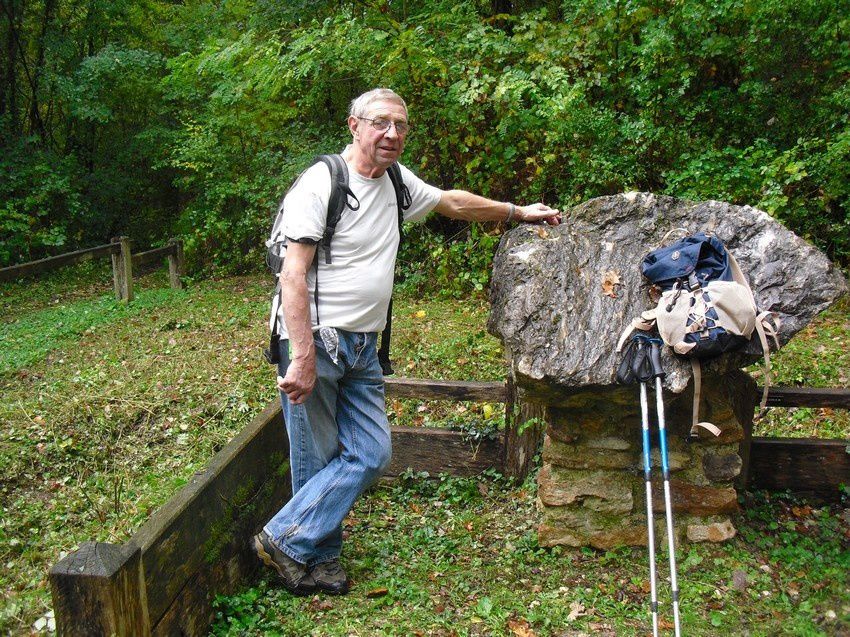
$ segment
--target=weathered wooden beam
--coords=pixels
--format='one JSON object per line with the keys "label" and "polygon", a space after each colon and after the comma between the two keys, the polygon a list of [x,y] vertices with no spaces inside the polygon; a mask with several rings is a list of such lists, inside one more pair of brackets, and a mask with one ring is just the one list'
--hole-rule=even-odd
{"label": "weathered wooden beam", "polygon": [[215,595],[233,593],[237,582],[248,577],[258,565],[248,540],[288,499],[291,485],[288,458],[288,444],[279,403],[275,400],[209,462],[204,470],[196,474],[188,484],[155,513],[133,538],[142,549],[150,621],[154,634],[204,634],[213,616],[212,604]]}
{"label": "weathered wooden beam", "polygon": [[181,278],[183,276],[185,264],[184,260],[183,241],[176,239],[170,239],[169,246],[173,250],[168,256],[170,286],[174,289],[182,289],[183,286]]}
{"label": "weathered wooden beam", "polygon": [[441,473],[446,473],[458,476],[474,476],[489,468],[501,469],[503,441],[499,439],[472,440],[465,433],[436,428],[410,427],[391,427],[393,450],[393,458],[386,476],[397,476],[409,469],[419,472],[423,471],[435,476]]}
{"label": "weathered wooden beam", "polygon": [[[545,406],[541,404],[531,403],[524,400],[521,390],[513,401],[506,403],[506,417],[502,466],[502,474],[519,481],[524,480],[531,468],[534,457],[543,440],[546,426],[545,421]],[[515,385],[509,381],[508,386],[509,392],[514,394]]]}
{"label": "weathered wooden beam", "polygon": [[112,243],[118,247],[118,250],[112,253],[113,279],[115,295],[117,300],[128,302],[133,301],[132,261],[130,239],[123,236],[112,239]]}
{"label": "weathered wooden beam", "polygon": [[149,264],[160,261],[164,258],[170,256],[174,251],[173,246],[170,245],[131,255],[132,256],[132,264],[134,269],[140,268]]}
{"label": "weathered wooden beam", "polygon": [[[258,566],[256,555],[250,549],[228,555],[191,575],[166,612],[153,628],[151,635],[157,637],[185,636],[189,637],[210,635],[209,628],[214,618],[210,604],[217,594],[231,594],[253,583],[250,579]],[[245,539],[245,547],[250,546],[248,541],[253,533],[253,529]]]}
{"label": "weathered wooden beam", "polygon": [[385,378],[385,386],[387,395],[401,398],[414,398],[426,400],[449,400],[479,402],[506,402],[508,398],[508,391],[505,382],[456,381],[425,379],[397,378]]}
{"label": "weathered wooden beam", "polygon": [[756,437],[752,439],[748,488],[776,491],[789,491],[818,502],[839,502],[841,495],[839,488],[842,484],[850,486],[850,440],[803,439],[787,438],[764,438]]}
{"label": "weathered wooden beam", "polygon": [[25,277],[36,275],[56,269],[89,260],[98,257],[110,255],[120,250],[120,246],[112,243],[91,248],[84,249],[56,256],[4,268],[0,268],[0,282],[10,281]]}
{"label": "weathered wooden beam", "polygon": [[[768,395],[767,405],[771,407],[811,407],[818,408],[822,407],[850,409],[850,388],[819,388],[797,387],[770,387]],[[760,397],[762,390],[760,386],[758,390]]]}
{"label": "weathered wooden beam", "polygon": [[121,637],[150,635],[150,628],[142,569],[140,548],[132,543],[121,545],[102,543],[84,542],[78,550],[66,556],[51,569],[49,576],[58,635],[65,637],[115,635]]}

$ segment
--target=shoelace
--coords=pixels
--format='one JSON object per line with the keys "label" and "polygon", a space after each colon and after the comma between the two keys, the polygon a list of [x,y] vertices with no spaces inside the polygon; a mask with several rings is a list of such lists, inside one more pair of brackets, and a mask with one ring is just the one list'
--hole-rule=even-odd
{"label": "shoelace", "polygon": [[327,562],[320,565],[319,566],[327,575],[333,577],[340,576],[343,574],[343,570],[339,562],[335,561],[330,561],[332,562]]}

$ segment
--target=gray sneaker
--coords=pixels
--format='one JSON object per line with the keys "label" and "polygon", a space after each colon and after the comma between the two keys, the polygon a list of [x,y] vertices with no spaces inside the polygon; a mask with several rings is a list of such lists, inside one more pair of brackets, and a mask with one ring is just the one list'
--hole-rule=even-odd
{"label": "gray sneaker", "polygon": [[337,595],[344,595],[348,593],[349,589],[349,582],[346,574],[337,559],[316,564],[310,571],[310,575],[314,578],[316,588],[330,594]]}
{"label": "gray sneaker", "polygon": [[305,565],[299,563],[281,551],[273,544],[265,530],[253,537],[255,551],[262,562],[266,565],[274,569],[279,576],[285,588],[295,595],[300,596],[308,595],[316,590],[316,583]]}

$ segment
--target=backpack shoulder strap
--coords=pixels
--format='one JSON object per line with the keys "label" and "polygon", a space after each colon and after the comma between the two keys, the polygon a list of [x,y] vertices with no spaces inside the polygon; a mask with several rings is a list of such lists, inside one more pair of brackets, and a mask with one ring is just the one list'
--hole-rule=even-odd
{"label": "backpack shoulder strap", "polygon": [[[412,204],[412,199],[409,191],[403,181],[400,168],[397,163],[393,163],[387,170],[395,192],[397,201],[399,243],[399,247],[404,239],[403,229],[404,213]],[[386,324],[381,336],[381,342],[378,351],[378,358],[384,375],[390,375],[394,373],[390,357],[390,344],[392,328],[392,300],[391,298],[387,312]]]}
{"label": "backpack shoulder strap", "polygon": [[[361,205],[351,190],[349,184],[349,177],[347,165],[339,153],[331,155],[319,155],[314,163],[321,161],[329,168],[331,180],[331,189],[325,228],[321,242],[325,253],[325,263],[332,263],[330,246],[336,227],[346,207],[357,211]],[[349,203],[349,198],[354,200],[355,204]]]}
{"label": "backpack shoulder strap", "polygon": [[692,425],[690,431],[691,438],[697,438],[699,435],[699,428],[704,429],[716,437],[723,433],[717,426],[707,421],[699,421],[699,416],[701,396],[701,365],[699,360],[695,358],[690,359],[692,369],[694,388],[694,392],[692,408]]}
{"label": "backpack shoulder strap", "polygon": [[404,211],[410,208],[412,204],[412,199],[409,190],[405,184],[404,184],[400,168],[397,162],[391,165],[387,170],[389,176],[394,188],[397,200],[398,220],[398,227],[400,238],[400,245],[403,239],[403,231]]}

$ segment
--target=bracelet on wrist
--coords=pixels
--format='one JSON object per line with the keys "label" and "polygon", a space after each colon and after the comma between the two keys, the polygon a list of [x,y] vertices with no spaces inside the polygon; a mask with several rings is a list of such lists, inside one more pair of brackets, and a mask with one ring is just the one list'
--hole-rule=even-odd
{"label": "bracelet on wrist", "polygon": [[509,210],[506,220],[505,218],[505,223],[509,223],[513,218],[515,214],[516,210],[516,206],[512,203],[509,203]]}

